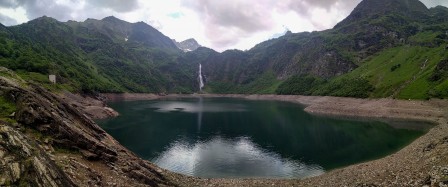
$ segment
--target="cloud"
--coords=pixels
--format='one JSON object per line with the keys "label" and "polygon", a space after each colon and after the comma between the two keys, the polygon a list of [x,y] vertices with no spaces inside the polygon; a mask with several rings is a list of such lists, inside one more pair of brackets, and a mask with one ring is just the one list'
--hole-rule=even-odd
{"label": "cloud", "polygon": [[[327,29],[333,26],[339,21],[343,19],[361,0],[342,1],[338,0],[268,0],[246,1],[234,0],[218,1],[196,0],[185,0],[181,5],[192,10],[198,14],[205,27],[205,33],[213,48],[225,48],[235,46],[243,46],[239,43],[254,35],[258,34],[266,36],[265,40],[269,38],[275,33],[282,32],[282,28],[285,26],[289,28],[294,32]],[[269,34],[260,34],[265,32],[269,32]],[[247,46],[256,45],[253,41],[252,44]]]}
{"label": "cloud", "polygon": [[18,2],[14,0],[3,0],[1,1],[0,2],[0,7],[8,8],[12,7],[16,7],[18,6]]}
{"label": "cloud", "polygon": [[421,0],[421,2],[422,2],[428,7],[434,7],[438,5],[442,5],[443,6],[448,7],[448,1],[444,0]]}
{"label": "cloud", "polygon": [[90,1],[85,1],[87,2],[91,5],[95,7],[109,8],[120,13],[124,12],[128,12],[134,10],[138,8],[138,1],[136,0],[93,0]]}
{"label": "cloud", "polygon": [[138,0],[128,0],[124,1],[120,0],[95,0],[91,1],[85,0],[56,0],[58,1],[50,0],[2,0],[0,3],[0,7],[6,8],[15,9],[19,7],[26,10],[26,16],[30,19],[34,19],[45,15],[51,17],[55,18],[62,21],[71,20],[69,19],[89,18],[89,16],[94,16],[97,18],[96,16],[106,17],[112,14],[117,14],[129,12],[138,9]]}
{"label": "cloud", "polygon": [[45,15],[51,17],[61,20],[67,20],[71,18],[70,13],[74,10],[68,5],[70,4],[60,3],[56,3],[55,1],[51,0],[22,0],[20,1],[19,1],[18,5],[22,7],[26,10],[26,14],[29,19],[33,19],[37,17],[40,17]]}
{"label": "cloud", "polygon": [[11,25],[15,25],[18,24],[16,20],[4,15],[0,13],[0,23],[7,26]]}
{"label": "cloud", "polygon": [[271,7],[268,6],[275,1],[270,0],[266,0],[250,1],[231,0],[221,1],[193,0],[185,0],[182,5],[195,11],[203,21],[205,28],[205,33],[208,39],[209,38],[212,45],[217,46],[228,46],[233,45],[238,42],[240,38],[245,37],[255,32],[268,30],[272,28],[274,23],[270,15],[271,13]]}
{"label": "cloud", "polygon": [[361,0],[339,1],[341,0],[284,0],[283,2],[279,4],[279,10],[282,11],[293,11],[300,15],[309,19],[313,16],[313,11],[317,9],[319,9],[323,10],[327,12],[336,11],[342,13],[347,14],[347,12],[351,12],[354,8]]}

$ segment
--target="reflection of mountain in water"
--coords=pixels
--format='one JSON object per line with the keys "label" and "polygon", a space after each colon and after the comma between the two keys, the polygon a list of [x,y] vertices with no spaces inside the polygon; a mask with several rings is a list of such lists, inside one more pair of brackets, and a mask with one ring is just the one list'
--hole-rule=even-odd
{"label": "reflection of mountain in water", "polygon": [[284,159],[278,154],[263,149],[258,146],[247,137],[240,137],[232,139],[225,139],[219,136],[215,136],[205,142],[197,142],[194,144],[190,144],[184,141],[177,141],[171,144],[168,149],[160,154],[160,156],[153,160],[154,163],[163,168],[176,172],[194,176],[205,177],[271,177],[294,178],[302,178],[320,175],[325,171],[319,165],[307,165],[294,160]]}
{"label": "reflection of mountain in water", "polygon": [[245,106],[240,104],[218,103],[211,102],[201,103],[186,102],[178,101],[165,101],[161,102],[158,102],[153,104],[148,107],[153,108],[155,108],[157,112],[186,112],[190,113],[207,112],[242,112],[246,111],[246,110]]}
{"label": "reflection of mountain in water", "polygon": [[[109,105],[120,113],[119,117],[99,122],[103,128],[123,145],[145,159],[155,161],[164,167],[192,175],[223,177],[233,176],[250,177],[289,177],[312,176],[321,171],[328,170],[378,158],[393,153],[419,136],[424,132],[406,129],[396,129],[382,122],[340,119],[311,115],[303,111],[303,107],[292,103],[272,101],[257,101],[227,98],[203,98],[202,103],[199,98],[174,98],[163,100],[122,102]],[[275,168],[267,172],[259,168],[263,166]],[[243,165],[250,168],[242,168],[238,165]],[[205,168],[216,165],[220,167]]]}

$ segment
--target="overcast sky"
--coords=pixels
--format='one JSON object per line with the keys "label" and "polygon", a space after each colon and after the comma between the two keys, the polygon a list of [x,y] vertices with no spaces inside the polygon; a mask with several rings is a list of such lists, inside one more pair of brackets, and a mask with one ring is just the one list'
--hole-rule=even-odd
{"label": "overcast sky", "polygon": [[[112,15],[118,18],[131,22],[143,21],[151,25],[169,37],[180,41],[190,38],[194,38],[201,44],[219,51],[227,49],[248,49],[265,40],[282,35],[287,30],[294,32],[299,32],[329,29],[348,15],[361,0],[163,0],[38,0],[0,0],[0,22],[6,26],[20,24],[44,15],[63,21],[71,20],[82,21],[88,18],[100,19]],[[448,0],[422,0],[429,8],[438,5],[448,6]]]}

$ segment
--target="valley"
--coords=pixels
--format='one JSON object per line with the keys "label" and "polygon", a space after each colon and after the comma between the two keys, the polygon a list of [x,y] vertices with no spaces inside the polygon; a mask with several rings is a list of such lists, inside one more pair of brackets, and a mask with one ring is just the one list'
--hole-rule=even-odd
{"label": "valley", "polygon": [[[100,19],[89,18],[82,21],[60,21],[51,17],[43,16],[18,25],[6,26],[0,23],[0,186],[444,186],[448,185],[448,70],[448,8],[441,6],[428,8],[419,0],[362,0],[346,18],[327,30],[293,33],[288,30],[281,34],[246,50],[231,49],[220,52],[202,45],[193,38],[177,42],[149,24],[141,21],[132,23],[110,16]],[[181,144],[174,138],[161,146],[157,152],[174,152],[182,150],[194,158],[194,149],[219,145],[229,152],[231,145],[243,142],[248,150],[253,150],[269,162],[281,163],[286,169],[289,163],[299,163],[300,150],[293,162],[285,162],[293,156],[277,156],[301,146],[310,138],[321,144],[321,140],[331,139],[330,143],[368,140],[385,145],[387,154],[375,154],[345,164],[327,163],[327,167],[309,167],[310,172],[305,174],[286,174],[284,178],[248,176],[223,178],[220,174],[206,179],[209,173],[196,176],[190,176],[163,169],[119,142],[105,130],[115,130],[139,120],[126,119],[119,124],[99,126],[94,120],[119,119],[121,114],[111,108],[113,102],[134,102],[140,105],[127,108],[133,113],[140,107],[148,111],[137,119],[156,118],[153,111],[162,109],[152,106],[155,101],[169,101],[170,110],[161,112],[174,113],[176,117],[164,116],[158,129],[152,126],[146,129],[164,131],[158,139],[143,140],[156,144],[169,136],[179,138],[187,128],[180,124],[172,125],[172,129],[165,128],[164,119],[183,121],[203,121],[202,104],[199,110],[188,111],[188,107],[177,107],[176,102],[193,107],[188,99],[223,100],[238,106],[253,102],[255,107],[263,112],[249,115],[256,122],[248,122],[240,108],[230,108],[226,118],[217,117],[215,124],[225,121],[233,121],[221,125],[224,129],[236,124],[237,119],[242,121],[240,127],[227,131],[241,134],[227,139],[213,137],[215,141],[198,140],[199,144]],[[281,127],[295,129],[294,134],[271,136],[282,138],[288,137],[297,141],[279,140],[286,147],[271,151],[272,142],[253,143],[249,132],[241,133],[245,129],[244,124],[262,124],[269,136]],[[425,133],[409,135],[408,139],[386,143],[381,137],[370,137],[381,131],[393,132],[405,129],[416,130],[428,122],[434,124],[423,128]],[[375,126],[350,124],[349,120],[381,121]],[[216,131],[199,134],[207,137],[228,136],[215,126]],[[293,126],[301,123],[290,121],[297,118],[312,119],[304,126]],[[329,128],[323,124],[332,120],[319,120],[320,117],[337,121]],[[122,135],[132,140],[138,132]],[[331,138],[327,131],[335,131],[338,138]],[[370,149],[362,144],[356,144],[358,149]],[[150,120],[139,125],[155,125]],[[262,128],[255,128],[247,131],[254,132]],[[232,138],[238,139],[237,143],[231,143]],[[221,109],[211,106],[215,112]],[[216,153],[204,151],[212,156]]]}

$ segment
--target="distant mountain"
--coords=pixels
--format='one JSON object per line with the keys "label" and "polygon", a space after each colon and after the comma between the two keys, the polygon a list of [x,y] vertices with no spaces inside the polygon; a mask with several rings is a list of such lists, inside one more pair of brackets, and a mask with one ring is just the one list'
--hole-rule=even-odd
{"label": "distant mountain", "polygon": [[108,17],[101,20],[89,19],[83,22],[71,21],[64,23],[48,17],[41,17],[23,24],[6,28],[7,35],[0,34],[0,66],[4,66],[14,70],[27,79],[48,85],[48,74],[55,74],[60,87],[74,91],[125,92],[152,92],[156,93],[169,92],[182,92],[191,93],[196,86],[196,77],[193,72],[189,72],[188,68],[193,67],[187,64],[178,64],[175,58],[183,53],[174,44],[172,40],[150,26],[142,22],[130,23],[120,20],[114,17]]}
{"label": "distant mountain", "polygon": [[124,42],[139,44],[152,48],[158,48],[177,49],[176,45],[171,41],[171,39],[149,25],[143,22],[131,23],[124,21],[112,16],[110,16],[100,20],[88,19],[84,22],[73,22],[73,21],[66,23],[69,25],[76,31],[81,34],[89,31],[88,35],[94,32],[99,35],[105,36],[109,39],[117,43]]}
{"label": "distant mountain", "polygon": [[397,15],[404,16],[410,18],[424,14],[428,12],[427,8],[424,4],[417,0],[364,0],[358,4],[356,8],[352,11],[350,15],[342,21],[336,25],[336,28],[343,26],[341,25],[355,24],[364,19],[369,18],[376,19],[374,18],[380,15]]}
{"label": "distant mountain", "polygon": [[181,42],[176,42],[178,41],[174,40],[173,41],[177,47],[185,52],[193,51],[200,47],[202,47],[195,39],[191,38],[186,40],[185,40]]}
{"label": "distant mountain", "polygon": [[211,93],[264,93],[344,96],[357,97],[388,97],[422,99],[433,97],[448,98],[448,75],[446,68],[448,54],[448,9],[441,6],[429,9],[417,0],[364,0],[355,8],[351,14],[332,29],[316,32],[290,33],[280,37],[263,42],[246,51],[230,50],[220,53],[201,46],[193,39],[178,43],[143,22],[129,23],[113,17],[107,17],[101,20],[89,19],[83,22],[71,21],[64,23],[48,17],[42,17],[21,25],[9,27],[0,26],[0,66],[5,66],[16,71],[28,80],[32,80],[48,85],[47,74],[56,74],[60,83],[59,87],[77,91],[179,93],[193,93],[199,90],[197,77],[199,63],[202,64],[202,73],[206,80],[204,91]]}
{"label": "distant mountain", "polygon": [[[294,33],[260,43],[246,52],[239,51],[216,54],[210,52],[211,56],[201,61],[201,57],[194,60],[203,64],[204,74],[209,76],[205,91],[223,93],[265,93],[344,96],[359,97],[387,97],[410,98],[447,97],[448,93],[441,90],[448,89],[448,83],[447,79],[441,79],[437,82],[431,82],[428,78],[437,64],[448,58],[447,53],[440,52],[447,46],[448,25],[445,8],[440,7],[428,9],[420,2],[416,0],[363,0],[348,17],[331,29],[319,32]],[[400,57],[388,55],[394,50],[399,50]],[[398,69],[391,71],[392,67],[397,67],[401,65]],[[378,73],[379,68],[385,73]],[[423,65],[428,58],[427,65]],[[303,90],[299,87],[309,88]],[[409,53],[405,52],[409,47]],[[428,55],[425,59],[423,54]]]}

